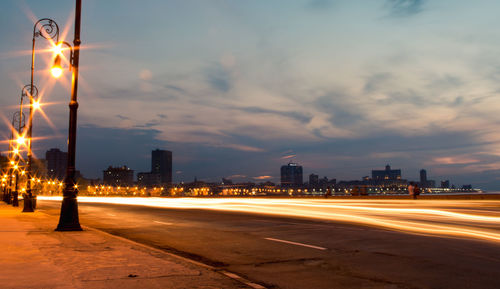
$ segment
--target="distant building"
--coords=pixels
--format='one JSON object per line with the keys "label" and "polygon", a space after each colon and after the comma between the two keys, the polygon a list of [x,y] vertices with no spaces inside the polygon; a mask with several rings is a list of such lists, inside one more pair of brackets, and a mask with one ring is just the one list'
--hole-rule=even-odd
{"label": "distant building", "polygon": [[444,180],[446,181],[441,181],[441,188],[450,188],[450,184],[449,180]]}
{"label": "distant building", "polygon": [[[39,159],[33,158],[32,161],[32,176],[35,177],[46,177],[47,175],[47,161],[44,159]],[[60,180],[64,179],[65,175],[65,171],[61,179],[57,178]]]}
{"label": "distant building", "polygon": [[141,172],[137,174],[137,184],[140,186],[151,187],[160,186],[162,182],[161,183],[161,178],[160,174],[156,173],[148,172]]}
{"label": "distant building", "polygon": [[427,179],[427,173],[425,169],[421,169],[423,170],[420,170],[420,183],[419,183],[421,187],[426,188],[434,188],[435,186],[435,182],[436,181]]}
{"label": "distant building", "polygon": [[119,167],[115,167],[109,166],[107,170],[103,171],[103,183],[107,185],[116,186],[129,186],[133,185],[134,175],[134,171],[124,165],[125,166]]}
{"label": "distant building", "polygon": [[390,165],[386,165],[385,170],[372,170],[372,180],[378,181],[389,180],[401,180],[401,171],[400,169],[394,170],[391,169]]}
{"label": "distant building", "polygon": [[54,179],[63,180],[66,172],[67,164],[68,153],[60,151],[58,148],[52,148],[46,152],[46,157],[47,177]]}
{"label": "distant building", "polygon": [[319,175],[314,174],[310,174],[309,177],[309,186],[314,187],[318,186],[319,184]]}
{"label": "distant building", "polygon": [[290,163],[287,165],[285,165],[281,167],[281,186],[284,187],[294,187],[301,186],[303,183],[303,171],[302,167],[295,163]]}
{"label": "distant building", "polygon": [[166,184],[172,184],[172,151],[162,150],[157,149],[152,151],[151,168],[151,173],[156,173],[160,175],[161,183]]}
{"label": "distant building", "polygon": [[421,169],[420,172],[420,183],[422,186],[426,184],[427,182],[427,173],[425,169]]}

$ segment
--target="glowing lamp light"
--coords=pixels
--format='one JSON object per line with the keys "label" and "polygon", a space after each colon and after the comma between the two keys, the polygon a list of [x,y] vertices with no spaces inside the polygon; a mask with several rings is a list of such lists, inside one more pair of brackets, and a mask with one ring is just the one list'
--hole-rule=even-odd
{"label": "glowing lamp light", "polygon": [[61,58],[59,54],[55,56],[54,64],[51,69],[51,71],[52,75],[56,78],[58,78],[62,75]]}
{"label": "glowing lamp light", "polygon": [[58,44],[54,46],[53,50],[55,55],[58,55],[62,53],[62,45],[60,44]]}
{"label": "glowing lamp light", "polygon": [[[40,107],[40,103],[37,99],[37,101],[34,101],[33,104],[33,108],[35,109],[39,109]],[[61,72],[62,74],[62,71]]]}
{"label": "glowing lamp light", "polygon": [[19,136],[16,141],[18,141],[16,142],[20,145],[25,143],[25,137],[23,136]]}

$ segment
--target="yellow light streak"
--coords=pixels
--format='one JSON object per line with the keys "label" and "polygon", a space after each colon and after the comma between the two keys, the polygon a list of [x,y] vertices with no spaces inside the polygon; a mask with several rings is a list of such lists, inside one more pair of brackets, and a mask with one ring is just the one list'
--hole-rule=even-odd
{"label": "yellow light streak", "polygon": [[[167,208],[200,209],[218,210],[294,217],[318,219],[330,221],[343,222],[376,227],[410,233],[426,234],[435,236],[469,238],[500,242],[500,209],[489,209],[485,205],[500,207],[500,201],[463,201],[431,200],[427,201],[387,200],[382,201],[376,200],[324,200],[312,199],[308,200],[286,199],[240,199],[220,198],[208,199],[188,198],[169,199],[161,198],[129,198],[115,197],[111,198],[89,197],[78,197],[79,202],[92,203],[106,203],[136,205]],[[475,209],[474,213],[468,213]]]}

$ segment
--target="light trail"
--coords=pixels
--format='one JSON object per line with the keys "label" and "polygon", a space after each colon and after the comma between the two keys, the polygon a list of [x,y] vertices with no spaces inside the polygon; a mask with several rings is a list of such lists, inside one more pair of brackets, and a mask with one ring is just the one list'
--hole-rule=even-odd
{"label": "light trail", "polygon": [[[445,237],[473,238],[500,243],[500,201],[416,200],[344,200],[299,199],[237,198],[135,198],[113,197],[78,197],[78,203],[102,203],[146,206],[159,208],[216,210],[238,212],[317,219],[329,221],[345,222],[355,224],[388,229],[403,232]],[[60,200],[62,197],[47,197],[39,196],[39,200]],[[474,213],[466,213],[472,209]]]}

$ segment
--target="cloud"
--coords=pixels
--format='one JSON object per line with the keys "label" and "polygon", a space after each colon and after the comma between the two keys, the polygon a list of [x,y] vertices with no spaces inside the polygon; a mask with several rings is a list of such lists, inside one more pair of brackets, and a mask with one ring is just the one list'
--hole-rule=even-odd
{"label": "cloud", "polygon": [[253,179],[258,180],[268,180],[273,178],[272,176],[264,175],[260,176],[253,177]]}
{"label": "cloud", "polygon": [[297,156],[296,154],[291,154],[293,155],[289,155],[281,157],[280,159],[288,159],[293,158]]}
{"label": "cloud", "polygon": [[389,73],[385,72],[379,72],[372,75],[367,78],[364,87],[364,92],[367,93],[371,93],[376,92],[383,88],[392,77],[393,76]]}
{"label": "cloud", "polygon": [[144,69],[140,71],[139,76],[141,80],[143,80],[148,81],[152,79],[153,75],[152,71],[151,71],[147,69]]}
{"label": "cloud", "polygon": [[235,175],[228,176],[227,179],[238,179],[247,178],[247,176],[246,175],[238,174],[233,174]]}
{"label": "cloud", "polygon": [[228,148],[241,151],[252,152],[261,152],[265,151],[264,149],[256,147],[246,145],[238,144],[222,143],[218,143],[220,144],[212,144],[211,146],[223,148]]}
{"label": "cloud", "polygon": [[130,118],[119,114],[118,114],[114,116],[122,120],[130,120]]}
{"label": "cloud", "polygon": [[205,76],[207,81],[211,86],[214,89],[220,92],[227,93],[232,87],[232,78],[229,69],[219,64],[215,64],[208,68],[205,72]]}
{"label": "cloud", "polygon": [[289,118],[296,120],[302,123],[307,123],[311,121],[312,117],[312,116],[308,115],[308,114],[296,111],[282,111],[271,109],[259,107],[251,106],[247,107],[231,107],[234,109],[242,111],[253,114],[272,114]]}
{"label": "cloud", "polygon": [[480,162],[480,160],[466,156],[453,156],[449,157],[437,157],[432,160],[433,161],[437,164],[449,165],[464,164],[469,164],[476,163]]}
{"label": "cloud", "polygon": [[175,85],[170,85],[171,84],[163,86],[168,89],[173,90],[176,92],[181,93],[186,93],[186,90],[180,87]]}
{"label": "cloud", "polygon": [[415,15],[421,13],[423,10],[424,2],[426,1],[422,0],[388,0],[387,3],[387,7],[388,5],[390,11],[390,15],[396,17],[406,17]]}

